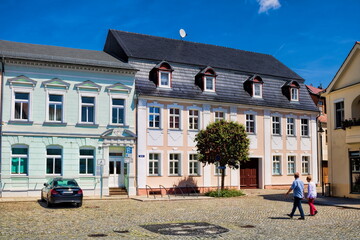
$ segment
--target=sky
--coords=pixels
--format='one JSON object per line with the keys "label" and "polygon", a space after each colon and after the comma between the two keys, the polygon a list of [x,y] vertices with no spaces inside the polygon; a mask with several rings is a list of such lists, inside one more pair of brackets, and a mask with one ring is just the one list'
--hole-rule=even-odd
{"label": "sky", "polygon": [[1,0],[0,9],[2,22],[0,30],[0,39],[19,42],[50,45],[95,50],[102,50],[104,45],[108,30],[113,29],[176,39],[180,39],[179,30],[184,29],[187,34],[184,40],[222,46],[272,55],[305,79],[305,83],[317,87],[321,84],[325,88],[330,83],[356,41],[360,41],[360,0],[206,0],[170,0],[166,1],[148,0],[37,0]]}

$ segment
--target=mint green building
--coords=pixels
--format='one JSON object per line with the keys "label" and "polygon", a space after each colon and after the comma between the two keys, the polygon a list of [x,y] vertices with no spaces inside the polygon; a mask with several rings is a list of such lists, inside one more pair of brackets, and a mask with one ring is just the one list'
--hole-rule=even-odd
{"label": "mint green building", "polygon": [[1,117],[2,124],[1,137],[0,193],[2,197],[19,196],[40,196],[40,191],[47,179],[59,176],[75,178],[83,189],[85,196],[98,195],[109,195],[109,188],[126,188],[129,195],[136,195],[134,158],[136,137],[135,130],[134,78],[136,69],[102,51],[95,51],[49,46],[0,41],[2,106]]}

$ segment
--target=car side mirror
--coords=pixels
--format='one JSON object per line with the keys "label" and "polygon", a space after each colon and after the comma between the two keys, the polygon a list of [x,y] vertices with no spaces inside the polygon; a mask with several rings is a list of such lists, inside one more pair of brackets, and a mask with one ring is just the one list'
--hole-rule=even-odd
{"label": "car side mirror", "polygon": [[44,186],[47,187],[48,185],[48,183],[44,183]]}

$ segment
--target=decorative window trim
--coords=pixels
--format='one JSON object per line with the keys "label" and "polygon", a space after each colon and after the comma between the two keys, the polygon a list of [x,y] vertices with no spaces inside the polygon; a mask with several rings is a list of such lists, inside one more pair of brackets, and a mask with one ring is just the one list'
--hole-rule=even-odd
{"label": "decorative window trim", "polygon": [[[201,128],[202,130],[201,121],[201,108],[197,107],[188,107],[187,110],[188,116],[187,120],[188,126],[188,130],[191,131],[200,131]],[[190,128],[190,118],[196,119],[194,118],[197,118],[192,116],[194,115],[190,115],[190,111],[198,111],[197,120],[197,128]]]}
{"label": "decorative window trim", "polygon": [[27,77],[23,75],[21,75],[14,78],[11,78],[7,80],[7,84],[9,84],[10,88],[17,86],[18,87],[31,87],[33,90],[37,83],[38,82],[34,80]]}
{"label": "decorative window trim", "polygon": [[[46,119],[45,123],[48,124],[65,124],[66,122],[65,118],[66,98],[66,90],[54,90],[46,89]],[[61,95],[62,97],[62,112],[61,121],[50,121],[49,118],[49,106],[50,102],[49,97],[51,95]]]}
{"label": "decorative window trim", "polygon": [[[25,87],[13,86],[13,87],[11,90],[11,99],[10,122],[15,123],[32,123],[33,121],[32,115],[33,103],[33,88]],[[16,119],[15,116],[15,94],[17,93],[25,93],[29,94],[28,107],[28,119]]]}
{"label": "decorative window trim", "polygon": [[[127,122],[126,120],[127,120],[126,116],[127,116],[126,112],[127,108],[127,98],[123,95],[118,93],[114,94],[115,93],[110,93],[109,104],[110,108],[109,117],[109,125],[114,126],[126,126]],[[112,122],[113,106],[113,99],[120,99],[124,100],[124,104],[123,109],[124,110],[123,123],[114,123]]]}
{"label": "decorative window trim", "polygon": [[58,78],[53,78],[53,79],[46,81],[45,81],[41,84],[47,89],[52,87],[57,88],[63,88],[63,90],[68,90],[70,86],[70,84]]}
{"label": "decorative window trim", "polygon": [[97,84],[92,81],[88,80],[85,81],[81,83],[75,84],[74,86],[78,91],[87,90],[97,90],[95,91],[100,92],[102,87],[101,86]]}
{"label": "decorative window trim", "polygon": [[106,91],[110,94],[120,93],[124,93],[129,94],[131,91],[133,89],[121,83],[116,83],[112,85],[106,87],[105,90]]}
{"label": "decorative window trim", "polygon": [[[147,122],[147,128],[150,129],[162,129],[163,127],[163,115],[164,105],[156,102],[152,102],[147,104],[147,114],[146,118]],[[149,124],[150,108],[152,107],[158,107],[159,109],[159,116],[160,114],[159,121],[159,127],[150,127]]]}
{"label": "decorative window trim", "polygon": [[[300,101],[300,85],[297,81],[293,80],[289,80],[282,86],[282,90],[283,94],[287,97],[289,101],[295,103]],[[293,94],[292,90],[296,90],[297,93],[296,98],[293,98]]]}
{"label": "decorative window trim", "polygon": [[[156,65],[150,72],[150,80],[152,80],[156,85],[156,87],[166,89],[171,89],[172,87],[172,73],[174,70],[170,64],[166,61],[162,61]],[[168,74],[168,84],[166,85],[161,83],[161,73],[165,73]]]}
{"label": "decorative window trim", "polygon": [[[215,71],[212,67],[208,66],[207,67],[200,71],[195,77],[195,83],[201,88],[203,92],[215,93],[216,91],[216,81],[217,75]],[[212,89],[207,89],[207,77],[212,78]]]}
{"label": "decorative window trim", "polygon": [[[243,83],[244,90],[249,93],[250,96],[254,98],[262,99],[263,95],[263,83],[264,83],[262,79],[259,75],[254,75],[250,77]],[[255,86],[259,86],[260,88],[260,94],[256,95],[255,94]]]}
{"label": "decorative window trim", "polygon": [[[183,118],[182,120],[184,106],[180,105],[179,105],[176,103],[168,105],[167,104],[168,120],[168,129],[171,130],[182,130],[183,128]],[[170,120],[171,116],[170,113],[170,109],[179,109],[179,128],[170,128]]]}
{"label": "decorative window trim", "polygon": [[[79,99],[79,103],[78,116],[79,114],[78,122],[77,126],[96,126],[97,124],[98,107],[97,98],[98,94],[94,93],[86,92],[80,92],[78,95]],[[93,97],[94,99],[94,122],[83,122],[81,121],[82,115],[82,97]]]}

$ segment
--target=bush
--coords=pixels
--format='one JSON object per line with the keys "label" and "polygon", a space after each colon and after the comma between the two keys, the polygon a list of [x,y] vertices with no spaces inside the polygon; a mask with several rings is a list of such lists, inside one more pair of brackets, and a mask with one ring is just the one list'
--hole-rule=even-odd
{"label": "bush", "polygon": [[218,190],[210,191],[205,193],[205,196],[216,197],[234,197],[246,195],[240,190],[230,189],[223,189],[225,190],[220,190],[218,193]]}

